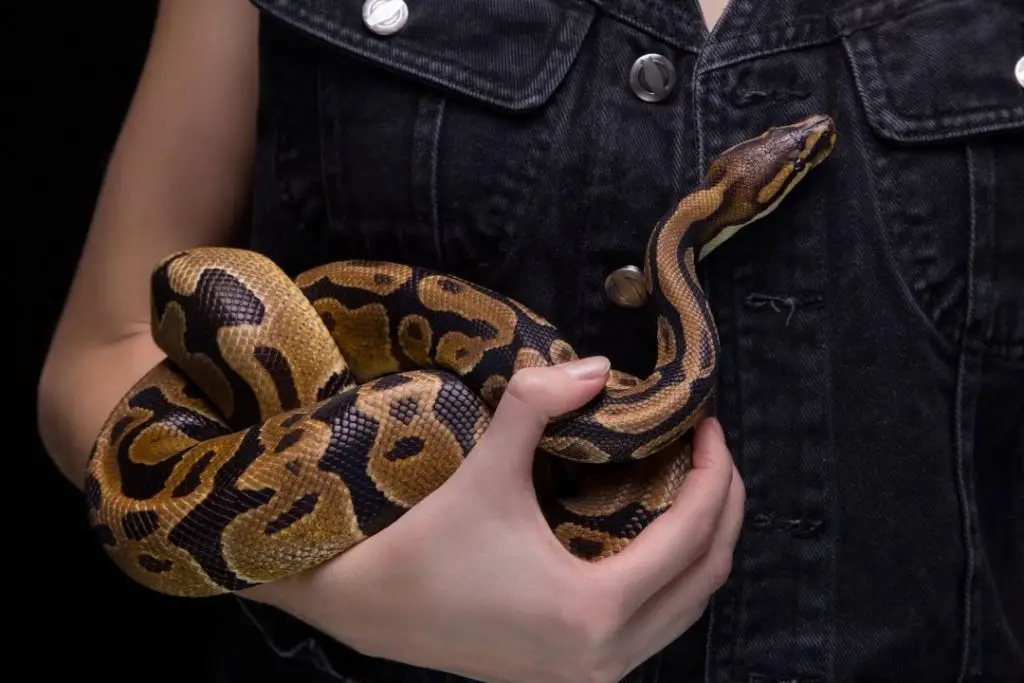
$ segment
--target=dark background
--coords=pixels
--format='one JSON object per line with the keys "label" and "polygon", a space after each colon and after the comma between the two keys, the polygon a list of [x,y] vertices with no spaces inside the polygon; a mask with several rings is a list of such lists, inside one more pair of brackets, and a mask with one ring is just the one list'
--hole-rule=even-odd
{"label": "dark background", "polygon": [[[177,599],[150,592],[130,582],[110,563],[89,534],[81,494],[59,472],[44,451],[36,429],[35,394],[38,375],[87,230],[108,157],[128,107],[145,58],[157,4],[156,0],[133,0],[129,2],[53,3],[4,3],[0,29],[4,35],[3,86],[3,210],[2,226],[11,258],[5,265],[6,304],[16,300],[17,326],[4,326],[17,340],[15,354],[4,354],[16,373],[15,391],[9,391],[8,403],[17,405],[15,420],[7,422],[6,457],[17,465],[0,478],[8,501],[3,519],[7,542],[0,551],[5,575],[5,620],[19,635],[4,641],[7,676],[19,663],[31,667],[30,677],[45,680],[157,681],[266,680],[274,666],[262,642],[230,598]],[[230,662],[220,653],[235,652]]]}

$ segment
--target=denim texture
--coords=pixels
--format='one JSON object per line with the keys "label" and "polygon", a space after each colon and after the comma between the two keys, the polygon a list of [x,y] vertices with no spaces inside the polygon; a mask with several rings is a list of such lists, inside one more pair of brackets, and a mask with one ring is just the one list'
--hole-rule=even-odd
{"label": "denim texture", "polygon": [[[772,215],[742,231],[700,266],[723,344],[716,411],[748,490],[747,518],[731,578],[715,597],[703,622],[626,678],[631,683],[827,683],[853,681],[971,682],[1024,680],[1024,92],[1012,72],[1024,49],[1024,4],[1016,0],[733,0],[710,35],[695,0],[442,0],[411,3],[408,25],[385,39],[363,28],[359,1],[252,0],[265,13],[261,29],[262,86],[254,214],[249,243],[293,273],[329,260],[352,258],[395,260],[450,272],[516,297],[556,323],[582,354],[605,353],[619,369],[645,376],[655,361],[655,327],[645,311],[617,307],[604,296],[603,280],[614,269],[640,263],[654,221],[694,185],[715,153],[768,127],[822,111],[836,119],[836,150]],[[363,657],[275,609],[243,603],[278,655],[308,660],[311,676],[366,683],[460,681],[457,677]],[[676,88],[662,103],[643,103],[628,87],[633,60],[650,51],[669,57],[679,73]]]}

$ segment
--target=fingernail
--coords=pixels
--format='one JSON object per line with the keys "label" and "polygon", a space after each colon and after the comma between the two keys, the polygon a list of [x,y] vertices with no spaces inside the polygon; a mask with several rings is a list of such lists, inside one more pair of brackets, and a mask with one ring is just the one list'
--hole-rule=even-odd
{"label": "fingernail", "polygon": [[712,425],[719,435],[723,438],[725,437],[723,428],[720,422],[714,417],[709,417],[708,419]]}
{"label": "fingernail", "polygon": [[562,365],[563,369],[570,378],[576,380],[581,380],[594,379],[606,375],[610,369],[610,362],[607,358],[600,356],[596,356],[570,362]]}

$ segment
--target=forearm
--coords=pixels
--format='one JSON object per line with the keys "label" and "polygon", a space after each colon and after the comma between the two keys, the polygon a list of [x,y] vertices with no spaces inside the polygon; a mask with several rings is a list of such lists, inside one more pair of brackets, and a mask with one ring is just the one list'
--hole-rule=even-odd
{"label": "forearm", "polygon": [[58,355],[44,369],[39,385],[37,409],[39,432],[47,452],[63,474],[80,490],[84,484],[86,463],[94,441],[106,419],[120,399],[143,375],[163,358],[164,354],[155,345],[148,334],[140,332],[115,343]]}
{"label": "forearm", "polygon": [[109,162],[88,235],[40,378],[37,401],[39,431],[50,457],[76,486],[82,487],[85,465],[94,440],[118,400],[164,356],[150,338],[150,276],[158,261],[175,252],[199,245],[234,243],[246,212],[258,97],[258,13],[251,3],[235,0],[162,0],[145,68]]}

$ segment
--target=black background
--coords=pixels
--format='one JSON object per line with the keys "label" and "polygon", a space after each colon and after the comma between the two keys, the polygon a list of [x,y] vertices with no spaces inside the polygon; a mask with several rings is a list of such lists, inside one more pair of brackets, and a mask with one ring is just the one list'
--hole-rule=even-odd
{"label": "black background", "polygon": [[[15,639],[4,638],[3,678],[84,681],[94,677],[105,682],[138,681],[266,680],[274,667],[262,642],[229,598],[175,600],[135,586],[115,569],[89,534],[81,494],[58,471],[44,451],[37,430],[35,403],[39,372],[87,231],[105,168],[145,58],[157,4],[156,0],[74,3],[37,1],[29,3],[4,3],[0,23],[3,34],[3,181],[4,210],[2,214],[5,304],[15,303],[16,324],[4,326],[6,337],[18,339],[14,350],[4,343],[6,367],[15,369],[15,387],[6,382],[9,408],[17,405],[15,416],[6,420],[6,467],[0,469],[5,501],[3,519],[6,540],[1,548],[5,622],[16,632]],[[232,661],[224,660],[224,643],[234,642]]]}

